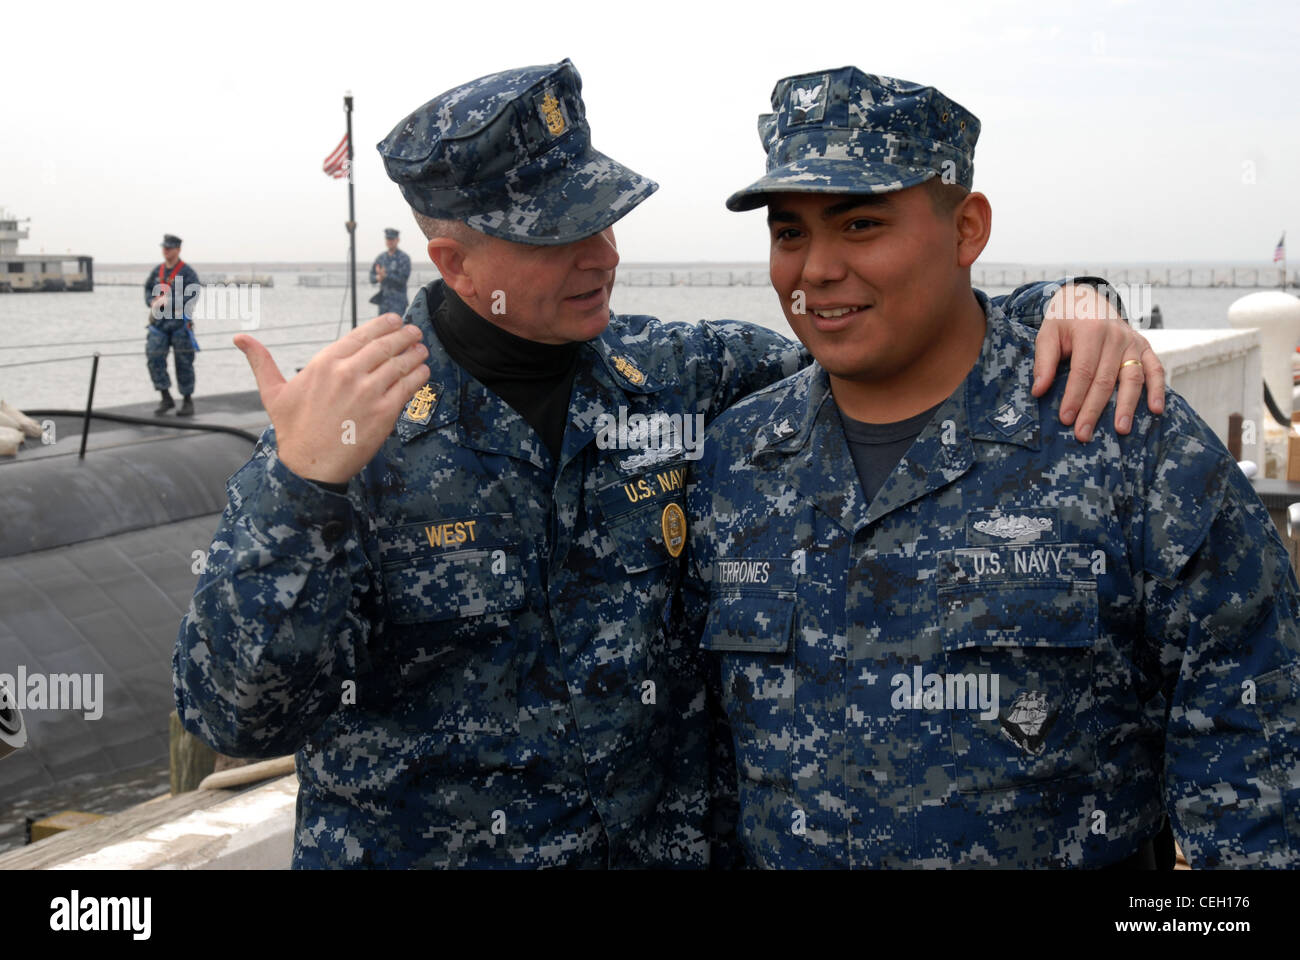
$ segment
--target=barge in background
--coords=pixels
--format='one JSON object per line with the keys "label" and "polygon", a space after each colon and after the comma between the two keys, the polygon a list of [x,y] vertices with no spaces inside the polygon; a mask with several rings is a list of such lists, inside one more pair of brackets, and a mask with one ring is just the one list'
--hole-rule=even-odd
{"label": "barge in background", "polygon": [[27,220],[20,221],[0,208],[0,292],[60,292],[65,291],[92,292],[94,286],[93,257],[79,254],[18,254],[18,241],[27,238],[28,230],[19,226]]}

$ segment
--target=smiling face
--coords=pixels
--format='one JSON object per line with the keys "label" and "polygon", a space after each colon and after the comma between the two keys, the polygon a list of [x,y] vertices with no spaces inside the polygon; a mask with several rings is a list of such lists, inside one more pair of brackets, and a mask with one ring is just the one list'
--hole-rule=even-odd
{"label": "smiling face", "polygon": [[953,212],[938,209],[926,184],[878,195],[787,193],[773,195],[769,201],[770,277],[792,329],[831,376],[852,381],[888,381],[944,368],[942,354],[951,344],[947,336],[958,313],[970,314],[969,268],[988,238],[988,218],[984,215],[980,229],[972,229],[968,214],[989,209],[981,194],[969,194]]}
{"label": "smiling face", "polygon": [[445,278],[476,312],[515,335],[537,342],[553,344],[590,340],[600,335],[608,324],[610,297],[619,260],[612,227],[574,243],[553,246],[529,245],[484,235],[469,246],[460,246],[462,261],[460,277],[452,277],[449,270],[442,270]]}

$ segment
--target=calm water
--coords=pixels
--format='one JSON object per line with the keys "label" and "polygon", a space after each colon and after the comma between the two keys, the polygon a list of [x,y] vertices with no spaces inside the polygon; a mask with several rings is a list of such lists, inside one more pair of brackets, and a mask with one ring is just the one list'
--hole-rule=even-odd
{"label": "calm water", "polygon": [[165,758],[159,762],[132,768],[109,775],[88,773],[67,779],[53,787],[34,788],[4,799],[0,806],[0,852],[22,846],[25,841],[27,819],[37,820],[67,810],[103,814],[116,813],[165,793],[170,789],[169,761]]}
{"label": "calm water", "polygon": [[[96,407],[143,401],[156,397],[147,376],[143,354],[146,312],[141,287],[100,285],[93,293],[0,295],[0,397],[26,409],[84,406],[90,370],[89,354],[97,349],[103,354],[96,390]],[[297,270],[274,273],[274,287],[259,290],[256,302],[246,295],[206,304],[198,310],[196,327],[201,349],[196,361],[197,400],[205,394],[255,389],[255,382],[242,354],[229,343],[251,312],[259,326],[250,332],[268,346],[286,376],[348,327],[346,289],[300,287]],[[116,812],[168,790],[166,759],[162,763],[125,771],[113,777],[84,777],[8,799],[0,810],[0,850],[22,843],[23,819],[69,809],[101,813]],[[667,320],[744,319],[790,334],[774,293],[766,286],[704,287],[618,285],[613,295],[614,310],[624,313],[649,313]],[[1164,288],[1153,291],[1168,328],[1208,328],[1225,326],[1228,306],[1249,290]],[[369,286],[358,284],[358,317],[370,317]],[[763,270],[762,265],[729,265],[718,270]],[[121,272],[143,279],[147,266]],[[110,267],[100,275],[101,281],[118,272]],[[694,264],[691,271],[709,271],[709,265]],[[637,270],[624,270],[621,275],[633,277]],[[990,294],[1008,291],[989,287]]]}
{"label": "calm water", "polygon": [[[0,396],[21,408],[84,407],[91,363],[89,355],[97,349],[102,355],[95,399],[96,407],[149,400],[156,397],[148,378],[143,355],[146,311],[140,286],[98,286],[93,293],[51,293],[0,295]],[[286,376],[349,327],[345,288],[310,288],[297,285],[297,271],[274,274],[275,286],[204,303],[196,313],[196,331],[201,349],[196,361],[197,395],[254,389],[256,384],[242,354],[230,344],[251,313],[259,327],[248,331],[266,344]],[[619,285],[614,289],[613,308],[620,313],[650,313],[666,320],[745,319],[789,333],[774,293],[766,286],[704,287]],[[1249,290],[1164,288],[1153,291],[1169,328],[1226,326],[1226,308]],[[369,286],[358,285],[358,317],[370,317]],[[144,276],[146,267],[124,274]],[[693,265],[692,270],[707,270],[709,265]]]}

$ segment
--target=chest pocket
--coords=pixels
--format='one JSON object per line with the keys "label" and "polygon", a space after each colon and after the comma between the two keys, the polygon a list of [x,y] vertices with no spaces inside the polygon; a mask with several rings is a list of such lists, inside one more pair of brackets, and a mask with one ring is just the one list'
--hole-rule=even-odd
{"label": "chest pocket", "polygon": [[380,553],[389,619],[396,624],[448,621],[508,612],[523,607],[525,596],[518,541],[510,537],[514,522],[511,514],[486,514],[473,517],[448,519],[442,518],[380,530]]}
{"label": "chest pocket", "polygon": [[754,586],[721,590],[715,583],[701,645],[703,649],[721,654],[722,701],[735,738],[737,767],[742,778],[750,781],[788,786],[791,781],[797,682],[794,636],[797,601],[795,590]]}
{"label": "chest pocket", "polygon": [[[389,621],[396,626],[383,657],[392,688],[424,701],[429,729],[455,735],[430,739],[438,751],[463,749],[455,745],[470,742],[475,750],[484,749],[483,737],[512,737],[519,731],[518,681],[513,633],[506,615],[523,607],[526,595],[521,571],[520,544],[510,536],[514,522],[511,514],[483,514],[469,518],[437,519],[379,530],[382,573]],[[440,624],[440,629],[400,629],[422,624]]]}
{"label": "chest pocket", "polygon": [[[1095,649],[1098,635],[1098,595],[1094,581],[1045,579],[1033,582],[969,583],[939,589],[946,691],[950,696],[952,748],[959,791],[971,793],[1087,776],[1095,772],[1098,734],[1093,683]],[[976,690],[992,690],[996,681],[997,696],[988,710],[981,710]]]}
{"label": "chest pocket", "polygon": [[668,563],[681,555],[686,545],[687,525],[685,510],[685,491],[689,461],[679,459],[624,478],[598,491],[598,500],[606,529],[613,542],[621,563],[626,573],[639,573]]}

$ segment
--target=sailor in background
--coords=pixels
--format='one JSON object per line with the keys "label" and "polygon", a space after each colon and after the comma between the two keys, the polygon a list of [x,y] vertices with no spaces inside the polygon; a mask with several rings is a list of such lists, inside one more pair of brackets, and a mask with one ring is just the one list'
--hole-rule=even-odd
{"label": "sailor in background", "polygon": [[411,270],[410,258],[398,248],[400,232],[392,228],[385,228],[387,250],[376,257],[370,271],[370,283],[380,283],[380,289],[370,301],[378,306],[378,314],[391,312],[403,316],[408,306],[407,283]]}
{"label": "sailor in background", "polygon": [[193,361],[197,345],[193,335],[190,313],[199,295],[200,281],[196,271],[180,259],[181,238],[171,234],[165,234],[162,241],[163,262],[151,271],[144,284],[145,301],[150,308],[146,346],[147,365],[154,387],[161,392],[161,401],[154,413],[159,416],[176,406],[169,392],[170,382],[166,364],[169,347],[174,350],[177,386],[184,399],[177,416],[192,416],[194,412],[192,397],[195,385]]}

